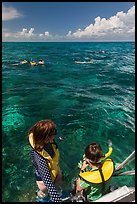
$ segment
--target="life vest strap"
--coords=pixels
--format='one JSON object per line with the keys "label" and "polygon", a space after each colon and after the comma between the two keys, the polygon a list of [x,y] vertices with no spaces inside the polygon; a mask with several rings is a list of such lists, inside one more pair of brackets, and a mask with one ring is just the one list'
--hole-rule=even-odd
{"label": "life vest strap", "polygon": [[104,174],[103,176],[102,168],[100,168],[98,169],[101,176],[102,182],[102,195],[104,195],[105,185]]}

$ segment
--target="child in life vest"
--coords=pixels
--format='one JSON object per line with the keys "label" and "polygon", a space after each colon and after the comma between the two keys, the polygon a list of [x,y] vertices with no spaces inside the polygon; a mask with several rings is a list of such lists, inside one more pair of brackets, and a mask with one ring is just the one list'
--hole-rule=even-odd
{"label": "child in life vest", "polygon": [[84,195],[88,201],[93,201],[98,199],[103,195],[109,192],[109,190],[112,174],[113,176],[114,169],[114,165],[113,161],[109,158],[107,157],[112,153],[112,149],[111,145],[113,144],[110,144],[109,149],[109,153],[107,153],[104,157],[103,155],[101,146],[96,142],[94,142],[90,144],[85,148],[85,153],[84,155],[83,162],[78,164],[81,168],[80,171],[79,176],[76,182],[76,191],[79,192],[83,192]]}

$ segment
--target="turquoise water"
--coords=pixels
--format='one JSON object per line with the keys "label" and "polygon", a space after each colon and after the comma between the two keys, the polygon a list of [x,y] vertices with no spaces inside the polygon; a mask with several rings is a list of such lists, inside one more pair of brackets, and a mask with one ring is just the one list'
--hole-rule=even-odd
{"label": "turquoise water", "polygon": [[[131,42],[114,42],[110,43],[3,43],[2,46],[2,151],[3,155],[2,160],[2,178],[3,202],[14,202],[35,201],[35,191],[37,188],[35,182],[33,169],[30,156],[30,147],[27,140],[27,131],[33,124],[40,120],[47,118],[54,120],[57,125],[58,134],[56,138],[60,151],[60,165],[63,172],[63,187],[65,190],[70,189],[71,184],[71,180],[77,176],[78,172],[77,164],[82,157],[85,147],[92,142],[97,140],[101,145],[105,154],[108,150],[108,139],[112,139],[113,147],[112,159],[116,162],[121,163],[135,148],[135,44]],[[113,178],[113,184],[121,186],[124,185],[131,186],[135,186],[135,176],[121,176]],[[19,62],[25,59],[30,60],[38,60],[42,57],[46,63],[43,65],[33,67],[28,64],[21,65]],[[135,167],[135,162],[133,161],[125,167],[125,170],[133,170]],[[75,60],[85,62],[81,64],[75,63]],[[62,136],[63,140],[59,140],[58,136]],[[91,60],[92,63],[84,63]]]}

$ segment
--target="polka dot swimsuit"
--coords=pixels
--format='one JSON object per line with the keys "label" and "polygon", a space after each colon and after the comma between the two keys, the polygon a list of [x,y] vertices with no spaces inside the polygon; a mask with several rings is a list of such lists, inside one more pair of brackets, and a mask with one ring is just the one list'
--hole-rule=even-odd
{"label": "polka dot swimsuit", "polygon": [[[56,190],[54,185],[53,185],[50,172],[48,166],[46,159],[44,158],[40,155],[34,150],[32,148],[31,152],[32,160],[34,167],[35,165],[36,170],[35,174],[42,179],[39,180],[42,180],[47,188],[49,195],[50,196],[52,201],[55,202],[60,202],[61,200]],[[51,144],[47,144],[44,148],[53,159],[54,153],[54,152]]]}

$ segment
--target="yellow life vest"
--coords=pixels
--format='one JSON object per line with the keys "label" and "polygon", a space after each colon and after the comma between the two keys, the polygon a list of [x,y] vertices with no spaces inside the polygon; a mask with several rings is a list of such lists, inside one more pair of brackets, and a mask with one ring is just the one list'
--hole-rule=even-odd
{"label": "yellow life vest", "polygon": [[38,64],[35,62],[30,62],[30,64],[34,66]]}
{"label": "yellow life vest", "polygon": [[[56,144],[54,143],[52,143],[52,147],[53,149],[55,154],[53,158],[43,149],[42,151],[37,151],[35,150],[36,152],[40,154],[43,158],[47,159],[48,163],[48,165],[51,175],[51,176],[53,183],[58,173],[59,167],[58,165],[59,161],[59,152],[57,148],[56,149]],[[30,133],[29,136],[29,140],[30,144],[34,150],[33,134],[34,133]]]}
{"label": "yellow life vest", "polygon": [[[79,174],[79,176],[85,180],[86,181],[96,184],[102,183],[103,182],[102,179],[99,169],[94,170],[85,172]],[[106,181],[110,179],[114,171],[114,165],[113,161],[109,158],[105,160],[101,168],[104,179],[104,181]]]}

